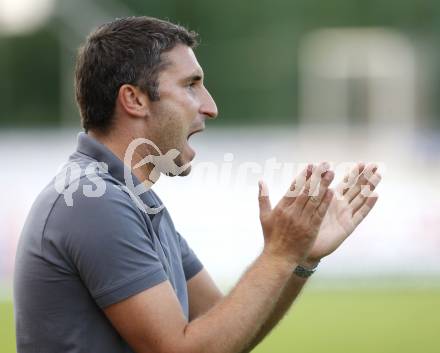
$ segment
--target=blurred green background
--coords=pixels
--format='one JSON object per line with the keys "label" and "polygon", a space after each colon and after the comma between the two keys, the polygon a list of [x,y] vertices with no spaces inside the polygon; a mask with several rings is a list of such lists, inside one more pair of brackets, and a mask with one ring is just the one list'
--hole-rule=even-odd
{"label": "blurred green background", "polygon": [[[354,253],[350,256],[350,247],[345,247],[346,256],[323,268],[324,274],[344,277],[341,268],[350,269],[358,263],[350,278],[367,275],[372,278],[383,270],[391,279],[382,276],[379,286],[371,279],[368,286],[359,286],[357,281],[346,280],[343,286],[309,287],[285,319],[255,352],[404,353],[440,353],[440,301],[440,235],[439,199],[440,142],[440,2],[436,0],[333,0],[245,0],[241,1],[163,0],[158,1],[118,0],[2,0],[0,6],[0,155],[6,166],[0,173],[0,183],[7,192],[0,208],[0,353],[15,353],[15,343],[11,289],[14,251],[20,229],[30,203],[53,169],[43,170],[31,163],[26,172],[36,177],[31,192],[9,193],[19,175],[16,161],[36,149],[46,159],[60,161],[58,152],[64,156],[66,136],[74,136],[80,126],[73,93],[73,70],[76,50],[89,31],[104,21],[128,15],[149,15],[177,22],[201,33],[201,44],[196,53],[206,75],[206,84],[219,106],[220,117],[208,125],[221,131],[217,146],[222,151],[232,145],[237,151],[248,143],[248,132],[258,126],[264,131],[284,131],[279,141],[290,141],[290,129],[295,132],[294,159],[304,160],[333,151],[324,143],[325,137],[303,131],[309,111],[322,115],[316,121],[349,129],[335,134],[334,142],[342,141],[336,150],[349,150],[352,154],[340,153],[337,158],[366,158],[379,155],[392,171],[387,189],[384,181],[383,208],[364,233],[373,233],[373,251],[363,253],[369,241],[353,243]],[[344,111],[348,118],[327,121],[328,116],[340,113],[330,93],[338,91],[340,77],[331,75],[338,65],[325,69],[338,45],[317,52],[312,46],[323,42],[310,40],[310,33],[325,39],[331,29],[340,31],[332,33],[343,42],[353,37],[361,53],[380,53],[380,38],[389,40],[382,52],[391,53],[378,80],[389,94],[407,84],[411,93],[407,100],[404,92],[387,107],[388,96],[381,102],[372,104],[369,89],[375,85],[370,78],[374,58],[347,75],[349,98]],[[413,68],[404,85],[397,79],[397,85],[387,89],[387,71],[394,67]],[[200,242],[200,252],[206,263],[215,257],[209,255],[211,245]],[[388,223],[400,209],[407,210],[400,218],[400,228]],[[403,190],[412,192],[413,205],[399,199]],[[407,117],[392,109],[409,102]],[[369,116],[382,127],[373,131],[364,115]],[[308,84],[313,84],[318,81],[310,97],[305,92]],[[237,260],[241,270],[251,254]],[[351,57],[353,49],[344,49],[341,58]],[[312,136],[317,142],[310,148],[305,147]],[[408,48],[407,57],[400,55],[400,48]],[[192,234],[208,232],[212,229],[198,229]],[[201,142],[213,146],[217,139]],[[372,111],[384,107],[375,118]],[[415,179],[424,193],[414,188]],[[402,244],[393,243],[401,234]],[[216,220],[205,219],[208,227]],[[260,149],[252,147],[254,155],[260,153]],[[330,91],[324,84],[330,79]],[[388,113],[397,119],[388,121]],[[372,48],[364,49],[369,40]],[[58,140],[49,140],[59,133]],[[309,72],[310,68],[324,71]],[[28,144],[18,141],[24,137]]]}
{"label": "blurred green background", "polygon": [[[207,74],[207,83],[220,108],[221,116],[214,124],[230,124],[268,123],[267,116],[271,116],[271,122],[295,123],[299,114],[298,99],[298,49],[303,35],[319,28],[383,27],[399,31],[409,38],[417,50],[426,54],[429,61],[437,63],[440,57],[440,45],[438,39],[440,32],[440,3],[435,0],[393,0],[387,1],[337,0],[330,2],[323,0],[273,0],[241,1],[225,0],[220,2],[196,0],[179,1],[175,0],[147,1],[130,0],[122,1],[87,1],[71,2],[60,0],[55,3],[52,15],[48,21],[31,32],[15,34],[0,35],[0,105],[2,109],[0,117],[0,126],[16,126],[69,125],[78,126],[78,117],[71,96],[62,82],[64,77],[70,78],[76,48],[90,29],[107,19],[128,14],[144,14],[169,19],[187,26],[201,33],[202,43],[197,54]],[[438,123],[440,106],[436,97],[440,92],[440,74],[439,65],[434,64],[427,73],[431,97],[424,97],[422,112],[429,117],[427,124],[433,126]],[[66,107],[66,99],[71,101],[70,107]]]}
{"label": "blurred green background", "polygon": [[[290,312],[277,327],[253,352],[258,353],[284,353],[299,352],[310,353],[323,352],[392,353],[411,353],[415,352],[436,353],[440,351],[438,332],[440,325],[440,290],[369,290],[336,290],[328,291],[307,290],[304,294],[294,305]],[[2,328],[0,332],[1,352],[15,352],[14,328],[9,324],[13,321],[12,303],[0,303],[0,324]]]}

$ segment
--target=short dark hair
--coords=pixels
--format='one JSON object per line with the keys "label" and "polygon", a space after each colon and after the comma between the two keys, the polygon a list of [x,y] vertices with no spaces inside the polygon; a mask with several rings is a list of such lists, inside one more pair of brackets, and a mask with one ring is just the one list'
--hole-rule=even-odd
{"label": "short dark hair", "polygon": [[75,74],[75,82],[76,98],[79,108],[83,127],[86,132],[91,128],[105,133],[111,126],[115,108],[115,104],[119,89],[124,84],[132,84],[137,86],[148,95],[151,100],[155,101],[159,100],[158,87],[158,74],[166,66],[160,55],[172,49],[178,44],[183,44],[195,49],[198,43],[198,34],[183,27],[164,20],[143,16],[141,17],[130,17],[118,19],[100,26],[88,36],[86,42],[78,51]]}

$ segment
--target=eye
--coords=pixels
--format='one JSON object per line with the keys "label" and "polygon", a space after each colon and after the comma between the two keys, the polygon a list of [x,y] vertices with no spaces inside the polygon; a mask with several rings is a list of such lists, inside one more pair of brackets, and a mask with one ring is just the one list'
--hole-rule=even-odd
{"label": "eye", "polygon": [[193,82],[188,83],[186,86],[187,90],[192,94],[194,94],[196,89],[197,89],[197,83],[193,81]]}

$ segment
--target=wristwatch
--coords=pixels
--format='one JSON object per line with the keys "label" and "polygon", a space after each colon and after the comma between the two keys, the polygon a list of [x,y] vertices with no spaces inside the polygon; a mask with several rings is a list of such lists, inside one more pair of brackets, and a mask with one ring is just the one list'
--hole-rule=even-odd
{"label": "wristwatch", "polygon": [[298,276],[302,278],[307,278],[311,276],[316,270],[319,264],[319,262],[312,268],[307,268],[300,265],[299,265],[295,268],[293,272]]}

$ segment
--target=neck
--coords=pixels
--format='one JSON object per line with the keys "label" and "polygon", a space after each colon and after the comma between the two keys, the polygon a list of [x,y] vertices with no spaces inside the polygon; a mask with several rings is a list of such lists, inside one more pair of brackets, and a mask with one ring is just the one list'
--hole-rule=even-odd
{"label": "neck", "polygon": [[134,169],[133,167],[143,159],[148,153],[144,155],[140,152],[143,148],[137,148],[132,154],[131,162],[130,160],[128,165],[125,160],[125,155],[131,142],[135,139],[141,137],[130,134],[120,134],[116,137],[111,133],[103,134],[96,131],[89,131],[86,133],[104,145],[124,163],[130,168],[132,173],[136,176],[139,181],[143,183],[148,187],[150,187],[158,180],[150,180],[149,178],[150,174],[154,167],[150,162],[140,167]]}

